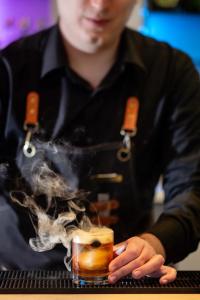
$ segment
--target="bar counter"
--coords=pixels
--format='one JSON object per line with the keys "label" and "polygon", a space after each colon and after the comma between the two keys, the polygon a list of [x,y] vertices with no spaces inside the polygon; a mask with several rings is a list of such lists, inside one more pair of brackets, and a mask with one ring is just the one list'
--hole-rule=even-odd
{"label": "bar counter", "polygon": [[200,271],[177,271],[177,278],[174,282],[161,286],[159,283],[158,279],[147,277],[145,277],[139,280],[136,280],[129,276],[122,279],[114,285],[90,285],[74,284],[70,276],[70,274],[65,271],[47,271],[43,270],[33,271],[11,271],[0,271],[0,300],[47,300],[95,300],[148,300],[196,300],[200,300]]}
{"label": "bar counter", "polygon": [[29,294],[3,295],[4,294],[0,295],[0,300],[200,300],[200,295],[198,294],[128,294],[124,295],[120,294],[99,294],[101,295],[93,294],[74,294],[69,295],[64,294],[60,295],[53,294],[55,295],[45,294],[37,294],[31,295]]}

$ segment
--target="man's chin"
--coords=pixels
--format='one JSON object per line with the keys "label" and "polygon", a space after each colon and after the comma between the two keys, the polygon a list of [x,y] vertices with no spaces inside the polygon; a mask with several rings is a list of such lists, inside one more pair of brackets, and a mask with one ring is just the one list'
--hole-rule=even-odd
{"label": "man's chin", "polygon": [[99,51],[99,50],[103,48],[104,43],[103,39],[96,36],[89,36],[91,37],[87,37],[87,39],[85,39],[81,46],[82,50],[88,53],[95,53]]}

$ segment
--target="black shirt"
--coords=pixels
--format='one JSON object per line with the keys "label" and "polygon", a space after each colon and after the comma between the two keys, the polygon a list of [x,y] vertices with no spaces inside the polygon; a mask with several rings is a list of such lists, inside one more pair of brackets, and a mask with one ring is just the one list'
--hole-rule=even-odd
{"label": "black shirt", "polygon": [[[32,90],[36,90],[40,95],[39,121],[40,129],[35,137],[41,141],[52,141],[66,147],[66,142],[75,147],[83,149],[84,155],[73,164],[76,180],[68,179],[72,186],[89,189],[91,187],[86,184],[86,174],[107,173],[117,172],[124,176],[123,194],[119,188],[120,201],[119,214],[119,222],[113,226],[119,236],[118,240],[127,238],[144,230],[148,230],[160,239],[166,250],[168,262],[175,262],[183,258],[197,247],[200,234],[200,146],[200,83],[198,74],[188,56],[164,43],[159,42],[128,29],[123,32],[117,61],[95,91],[70,68],[65,53],[58,27],[54,27],[14,43],[2,51],[2,55],[10,65],[7,71],[2,60],[0,67],[0,102],[1,128],[0,137],[1,161],[16,165],[21,175],[28,178],[28,173],[23,173],[20,168],[24,163],[22,151],[25,135],[23,127],[26,105],[26,96]],[[123,141],[120,132],[123,121],[126,102],[129,96],[138,96],[140,104],[137,135],[132,141],[132,160],[124,164],[116,159],[117,145]],[[160,176],[162,174],[165,193],[165,201],[164,212],[152,227],[141,226],[151,213],[154,190]],[[23,238],[27,243],[30,233],[23,229],[24,225],[18,225]],[[101,185],[104,194],[110,188],[115,198],[115,187]],[[66,176],[63,161],[55,170]],[[104,148],[94,159],[93,156],[103,144]],[[15,209],[19,224],[22,212]],[[51,257],[46,264],[46,255],[42,266],[50,266]],[[9,267],[9,252],[4,260]],[[21,268],[20,263],[13,261],[13,266]],[[88,149],[93,149],[92,159],[88,154]],[[21,266],[25,268],[32,268],[32,263]],[[4,214],[5,224],[1,231],[8,225]],[[41,266],[37,255],[38,264],[35,266]],[[69,161],[73,161],[73,157],[69,156]],[[5,187],[2,183],[2,195]],[[97,194],[102,192],[97,187]],[[6,200],[6,205],[13,206]],[[112,153],[109,147],[111,143]]]}

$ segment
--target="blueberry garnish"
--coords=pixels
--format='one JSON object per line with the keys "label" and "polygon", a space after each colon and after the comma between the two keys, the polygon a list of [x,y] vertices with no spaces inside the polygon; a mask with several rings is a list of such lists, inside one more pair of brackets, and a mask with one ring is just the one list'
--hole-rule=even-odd
{"label": "blueberry garnish", "polygon": [[97,240],[94,240],[91,244],[92,247],[95,248],[99,248],[97,247],[101,246],[101,242]]}

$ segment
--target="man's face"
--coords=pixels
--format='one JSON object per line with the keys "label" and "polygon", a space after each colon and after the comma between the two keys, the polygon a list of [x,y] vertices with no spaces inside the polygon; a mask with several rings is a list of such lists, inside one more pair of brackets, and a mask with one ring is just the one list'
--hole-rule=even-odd
{"label": "man's face", "polygon": [[120,35],[130,15],[136,0],[57,0],[58,4],[58,11],[60,19],[60,26],[64,35],[67,39],[75,48],[88,53],[94,53],[101,49],[108,47],[118,41]]}

